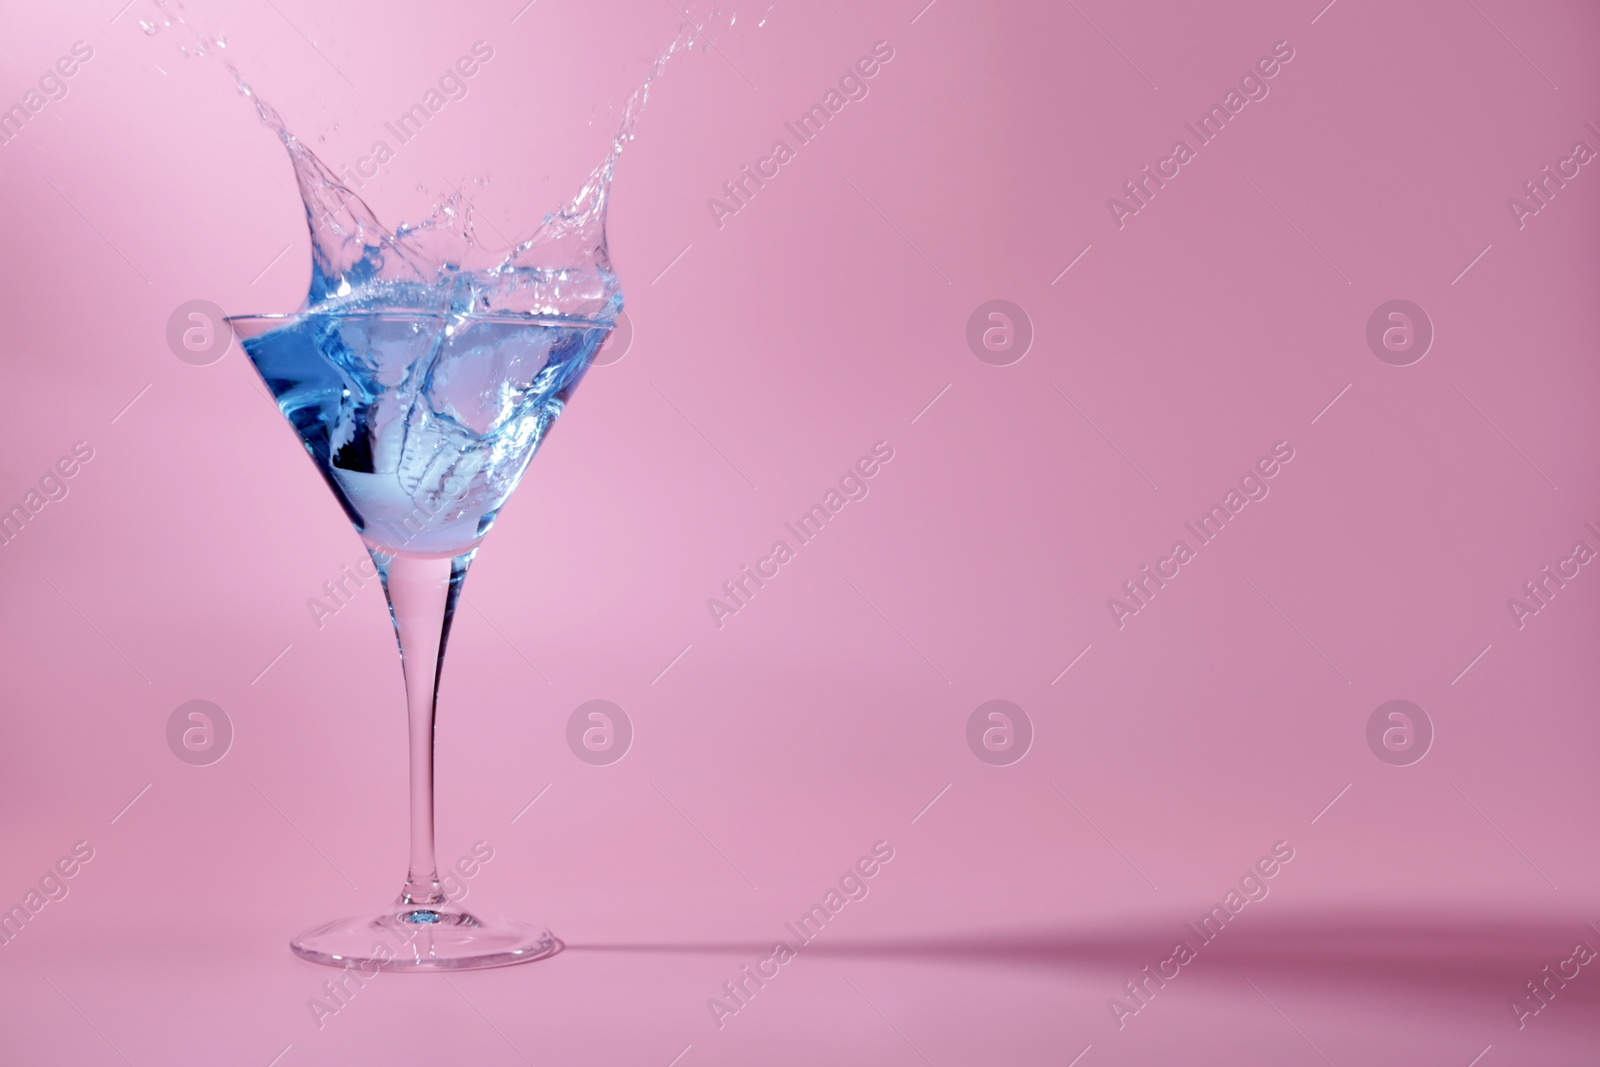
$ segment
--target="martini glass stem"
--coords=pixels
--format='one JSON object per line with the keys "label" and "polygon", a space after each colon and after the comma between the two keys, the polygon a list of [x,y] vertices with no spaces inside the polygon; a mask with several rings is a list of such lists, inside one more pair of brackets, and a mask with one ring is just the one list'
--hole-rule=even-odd
{"label": "martini glass stem", "polygon": [[447,903],[437,872],[434,835],[434,750],[438,684],[449,633],[462,586],[474,552],[452,557],[389,556],[374,549],[372,554],[380,572],[400,648],[407,704],[410,766],[410,852],[407,878],[397,904],[432,909]]}

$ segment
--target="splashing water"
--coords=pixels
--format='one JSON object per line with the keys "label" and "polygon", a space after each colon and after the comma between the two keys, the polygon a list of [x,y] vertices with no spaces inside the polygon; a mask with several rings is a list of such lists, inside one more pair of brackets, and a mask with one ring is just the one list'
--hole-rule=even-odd
{"label": "splashing water", "polygon": [[276,134],[289,154],[312,235],[313,270],[306,310],[419,310],[461,315],[513,313],[583,318],[611,325],[621,308],[621,289],[609,263],[605,234],[606,211],[615,167],[648,98],[650,88],[672,54],[688,44],[689,34],[685,31],[657,59],[624,108],[618,132],[604,161],[592,171],[569,205],[549,215],[537,229],[485,269],[469,269],[467,264],[486,255],[475,235],[472,206],[461,192],[449,193],[420,225],[388,231],[362,199],[288,129],[279,114],[229,65],[240,93],[252,100],[262,123]]}
{"label": "splashing water", "polygon": [[[614,168],[665,62],[699,36],[691,22],[657,59],[625,105],[611,150],[567,206],[546,216],[531,235],[497,256],[487,252],[475,237],[472,206],[460,192],[442,199],[419,225],[388,229],[250,86],[232,63],[226,65],[238,88],[288,151],[313,244],[311,282],[304,307],[292,315],[235,319],[244,349],[369,548],[385,555],[432,556],[468,553],[481,541],[621,312],[622,292],[606,252],[606,211]],[[163,23],[140,23],[148,34],[178,26],[189,43],[183,50],[203,57],[227,46],[222,35],[199,35],[186,23],[180,0],[154,0]]]}

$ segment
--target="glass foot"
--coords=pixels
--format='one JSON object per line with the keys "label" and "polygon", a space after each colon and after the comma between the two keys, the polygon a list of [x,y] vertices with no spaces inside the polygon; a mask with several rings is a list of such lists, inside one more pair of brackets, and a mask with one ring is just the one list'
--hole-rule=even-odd
{"label": "glass foot", "polygon": [[291,940],[291,951],[304,960],[339,968],[354,967],[367,974],[383,971],[431,971],[493,968],[544,959],[565,947],[548,929],[511,919],[485,919],[448,904],[434,906],[398,905],[372,916],[342,919],[306,930]]}

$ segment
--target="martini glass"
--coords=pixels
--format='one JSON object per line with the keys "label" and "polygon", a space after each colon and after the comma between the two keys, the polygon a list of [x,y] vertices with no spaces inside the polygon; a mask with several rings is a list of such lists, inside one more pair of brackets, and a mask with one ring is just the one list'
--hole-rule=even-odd
{"label": "martini glass", "polygon": [[529,315],[362,309],[229,317],[242,346],[370,552],[380,574],[399,644],[406,692],[410,755],[410,858],[406,880],[394,904],[371,914],[337,920],[305,930],[290,941],[299,957],[331,966],[400,971],[473,969],[508,965],[553,956],[563,945],[541,924],[475,915],[449,902],[438,878],[434,837],[434,733],[438,684],[451,623],[467,570],[483,538],[608,333],[612,320]]}

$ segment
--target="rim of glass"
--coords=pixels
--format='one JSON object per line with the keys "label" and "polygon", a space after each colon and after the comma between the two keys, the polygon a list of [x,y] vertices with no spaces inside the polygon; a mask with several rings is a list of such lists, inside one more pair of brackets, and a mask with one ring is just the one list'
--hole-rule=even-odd
{"label": "rim of glass", "polygon": [[228,324],[250,322],[274,322],[286,325],[299,321],[319,318],[361,321],[437,322],[457,326],[481,324],[510,325],[537,325],[609,330],[614,328],[615,321],[549,314],[502,312],[460,314],[438,311],[381,310],[341,312],[336,311],[309,310],[304,312],[248,314],[223,316]]}

